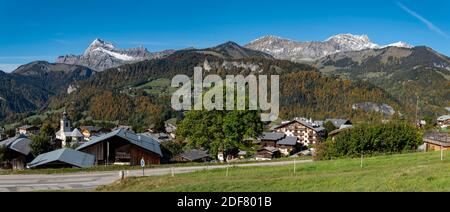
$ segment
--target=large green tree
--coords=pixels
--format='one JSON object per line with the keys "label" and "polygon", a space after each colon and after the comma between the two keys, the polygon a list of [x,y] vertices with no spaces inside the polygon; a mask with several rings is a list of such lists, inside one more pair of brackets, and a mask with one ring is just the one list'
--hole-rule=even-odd
{"label": "large green tree", "polygon": [[40,131],[40,134],[44,136],[51,137],[55,135],[55,130],[51,125],[50,123],[46,122],[45,122],[42,127]]}
{"label": "large green tree", "polygon": [[48,136],[42,135],[37,135],[32,137],[32,141],[30,145],[32,154],[36,157],[37,156],[39,155],[53,150],[52,147],[52,145]]}
{"label": "large green tree", "polygon": [[227,154],[233,150],[250,148],[252,145],[245,142],[246,138],[255,137],[261,134],[263,130],[263,124],[260,119],[259,113],[256,111],[243,110],[245,111],[206,111],[192,111],[186,112],[184,119],[182,120],[177,129],[177,135],[179,139],[187,142],[187,147],[191,149],[196,148],[201,148],[209,150],[210,155],[216,157],[218,152],[223,152]]}
{"label": "large green tree", "polygon": [[337,129],[331,121],[326,121],[323,126],[325,129],[327,137],[329,133]]}

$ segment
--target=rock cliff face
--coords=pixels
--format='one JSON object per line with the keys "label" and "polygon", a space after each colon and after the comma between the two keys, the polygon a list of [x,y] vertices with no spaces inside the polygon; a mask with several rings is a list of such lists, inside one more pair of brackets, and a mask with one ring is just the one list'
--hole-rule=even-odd
{"label": "rock cliff face", "polygon": [[355,104],[352,106],[353,110],[362,110],[366,112],[376,112],[381,114],[385,116],[390,116],[394,115],[396,111],[390,106],[386,104],[379,104],[371,102],[365,102],[363,103],[359,103]]}

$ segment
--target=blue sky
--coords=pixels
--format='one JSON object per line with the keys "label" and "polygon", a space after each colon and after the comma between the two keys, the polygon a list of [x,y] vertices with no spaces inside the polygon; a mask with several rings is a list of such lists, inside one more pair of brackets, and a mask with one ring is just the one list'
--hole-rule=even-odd
{"label": "blue sky", "polygon": [[152,51],[175,48],[195,47],[199,48],[212,46],[231,40],[241,44],[245,44],[256,38],[266,35],[275,35],[301,41],[322,40],[339,33],[367,34],[373,42],[380,44],[392,43],[400,40],[416,45],[427,45],[444,54],[450,56],[450,1],[444,0],[415,1],[411,0],[381,0],[375,1],[347,0],[336,1],[322,0],[305,1],[225,0],[158,1],[128,0],[42,0],[38,1],[26,0],[0,0],[0,69],[7,70],[18,64],[22,64],[37,60],[45,60],[53,62],[57,56],[71,53],[80,54],[97,37],[114,43],[121,48],[133,47],[143,45]]}

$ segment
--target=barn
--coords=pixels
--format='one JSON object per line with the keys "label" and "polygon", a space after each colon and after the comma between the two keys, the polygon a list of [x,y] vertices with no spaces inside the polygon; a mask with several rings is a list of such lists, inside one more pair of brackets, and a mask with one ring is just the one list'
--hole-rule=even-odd
{"label": "barn", "polygon": [[94,156],[81,152],[72,149],[64,148],[65,149],[60,149],[39,155],[31,162],[26,166],[29,168],[74,168],[72,167],[81,168],[88,168],[94,165]]}
{"label": "barn", "polygon": [[27,162],[31,161],[33,158],[30,145],[32,141],[28,137],[23,134],[20,134],[16,136],[5,140],[0,143],[0,147],[5,149],[4,158],[10,163],[0,164],[0,165],[7,168],[18,169],[24,169]]}
{"label": "barn", "polygon": [[146,164],[159,164],[162,157],[162,153],[160,147],[159,142],[152,138],[141,134],[137,134],[131,131],[127,131],[126,129],[118,129],[110,133],[105,134],[95,138],[88,142],[83,144],[76,149],[79,151],[84,152],[95,156],[95,161],[96,165],[103,164],[128,165],[135,166],[140,164],[141,159],[145,160]]}
{"label": "barn", "polygon": [[173,158],[173,161],[180,162],[206,162],[211,161],[211,158],[209,154],[205,151],[197,149],[193,149],[195,150],[191,150],[184,152],[181,154]]}

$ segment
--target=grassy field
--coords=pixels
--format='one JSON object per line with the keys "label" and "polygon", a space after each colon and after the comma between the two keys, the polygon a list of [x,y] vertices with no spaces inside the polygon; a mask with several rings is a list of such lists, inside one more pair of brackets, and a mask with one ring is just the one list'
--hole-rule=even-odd
{"label": "grassy field", "polygon": [[238,167],[230,168],[226,178],[226,170],[213,170],[177,175],[173,177],[169,176],[151,177],[129,178],[111,185],[97,188],[97,191],[166,191],[175,192],[179,191],[190,192],[216,192],[220,191],[229,192],[261,192],[330,191],[334,192],[343,191],[381,191],[385,192],[392,191],[450,191],[450,154],[445,152],[444,161],[440,161],[440,152],[430,152],[384,156],[380,156],[364,159],[362,169],[360,159],[346,159],[330,161],[322,161],[309,164],[297,165],[295,174],[293,165],[278,167]]}

